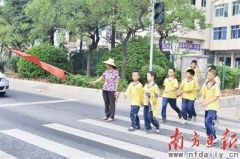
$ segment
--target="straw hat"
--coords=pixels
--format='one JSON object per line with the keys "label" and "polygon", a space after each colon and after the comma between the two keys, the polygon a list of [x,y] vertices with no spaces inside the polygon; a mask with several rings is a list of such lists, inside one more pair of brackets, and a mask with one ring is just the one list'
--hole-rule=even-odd
{"label": "straw hat", "polygon": [[116,66],[114,62],[114,59],[110,58],[108,60],[103,62],[103,63],[113,66],[117,67]]}

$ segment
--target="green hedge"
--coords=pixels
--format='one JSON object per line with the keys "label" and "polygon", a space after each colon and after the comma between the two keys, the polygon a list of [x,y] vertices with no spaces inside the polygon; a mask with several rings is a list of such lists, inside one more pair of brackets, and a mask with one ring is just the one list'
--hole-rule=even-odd
{"label": "green hedge", "polygon": [[[104,81],[102,81],[96,85],[94,86],[90,85],[89,83],[92,81],[96,80],[98,78],[87,77],[89,76],[77,75],[67,75],[67,79],[65,83],[63,84],[75,86],[79,86],[83,87],[90,88],[102,89],[102,87],[104,83]],[[126,80],[119,79],[121,80],[119,80],[118,91],[124,91],[127,87],[128,84]]]}
{"label": "green hedge", "polygon": [[19,56],[13,56],[12,58],[7,61],[7,66],[8,68],[16,73],[18,72],[18,68],[17,63],[19,62],[20,58]]}
{"label": "green hedge", "polygon": [[[225,89],[234,89],[238,87],[240,82],[240,69],[230,68],[232,67],[226,66],[225,77]],[[218,76],[220,77],[221,83],[222,85],[222,67],[223,66],[219,65],[217,67]]]}
{"label": "green hedge", "polygon": [[[49,82],[53,83],[69,85],[74,86],[89,88],[102,89],[104,82],[105,81],[102,81],[96,85],[94,86],[90,85],[90,82],[95,80],[98,78],[96,77],[94,78],[86,76],[87,75],[75,75],[69,74],[71,75],[67,75],[66,81],[62,81],[62,80],[56,77],[52,76],[49,78]],[[128,85],[127,81],[121,79],[119,80],[118,91],[125,91]]]}
{"label": "green hedge", "polygon": [[[26,53],[33,55],[39,59],[40,60],[56,67],[63,69],[67,71],[71,70],[71,65],[67,58],[68,58],[68,54],[67,56],[68,51],[65,49],[57,48],[54,46],[46,44],[41,44],[41,45],[33,47],[26,51]],[[23,58],[20,58],[19,62],[17,63],[18,69],[18,71],[21,77],[30,78],[37,78],[42,77],[40,78],[48,77],[51,75],[46,71],[41,68],[35,64]]]}

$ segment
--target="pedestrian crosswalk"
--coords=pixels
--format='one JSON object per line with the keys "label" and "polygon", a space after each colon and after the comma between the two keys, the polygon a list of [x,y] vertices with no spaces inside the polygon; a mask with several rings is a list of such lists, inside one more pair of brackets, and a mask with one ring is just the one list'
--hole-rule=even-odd
{"label": "pedestrian crosswalk", "polygon": [[148,157],[152,157],[153,158],[157,156],[161,156],[165,155],[165,153],[147,148],[142,147],[140,146],[125,142],[114,139],[100,135],[84,131],[66,126],[59,124],[50,124],[46,125],[43,125],[52,129],[53,129],[67,133],[91,140],[98,142],[100,142],[104,141],[104,144],[106,144],[110,146],[115,147],[126,150],[131,150],[132,152],[144,155],[148,154]]}
{"label": "pedestrian crosswalk", "polygon": [[36,146],[47,150],[58,154],[67,158],[77,158],[80,156],[82,156],[84,158],[98,158],[98,157],[81,151],[55,142],[35,135],[21,130],[15,129],[12,129],[8,130],[0,131],[3,133],[10,136],[28,143]]}
{"label": "pedestrian crosswalk", "polygon": [[[73,146],[64,142],[53,140],[46,136],[32,133],[26,130],[14,129],[0,130],[0,134],[7,135],[8,137],[16,139],[21,142],[27,143],[55,154],[67,158],[79,159],[82,158],[87,159],[94,158],[92,159],[109,158],[135,158],[138,154],[138,158],[169,158],[168,149],[169,143],[171,140],[170,135],[173,135],[177,126],[184,135],[193,136],[194,127],[202,127],[203,123],[199,122],[204,119],[199,116],[198,122],[189,122],[191,129],[187,129],[184,125],[181,125],[177,117],[169,116],[167,121],[179,122],[179,125],[171,125],[167,123],[161,124],[161,133],[145,134],[143,124],[141,130],[137,130],[132,132],[127,131],[127,127],[126,123],[130,124],[130,119],[126,116],[116,115],[115,121],[109,123],[105,121],[99,120],[92,118],[77,120],[72,122],[76,124],[68,124],[53,122],[55,123],[48,123],[41,126],[44,132],[51,133],[52,136],[58,136],[60,132],[71,139],[80,138],[86,141],[85,145],[92,148],[88,150],[81,147]],[[214,151],[222,152],[219,145],[208,149],[202,141],[198,147],[192,147],[193,143],[189,140],[184,141],[184,142],[184,149],[175,151],[173,152],[205,151],[205,152]],[[228,149],[224,151],[225,154],[236,153],[233,158],[240,158],[240,142],[236,141],[238,149]],[[0,149],[0,159],[14,159],[21,158],[21,156],[15,156]],[[230,126],[228,128],[231,132],[239,134],[239,123],[224,122]],[[97,145],[107,145],[109,149],[105,150],[114,155],[108,156],[98,152],[102,150]],[[205,129],[198,129],[198,133],[202,138],[206,139]],[[218,134],[219,143],[224,136],[218,133]],[[224,131],[227,127],[222,126],[218,129]],[[175,158],[187,158],[187,156],[178,156]],[[76,140],[73,142],[80,142],[83,140]],[[164,133],[164,131],[172,132],[170,133]],[[31,158],[37,158],[35,155]],[[144,123],[142,119],[140,123]],[[130,156],[126,154],[130,152]],[[81,126],[75,126],[79,124]],[[113,148],[115,149],[110,149],[109,147]]]}
{"label": "pedestrian crosswalk", "polygon": [[18,159],[13,156],[0,150],[0,158],[3,159]]}

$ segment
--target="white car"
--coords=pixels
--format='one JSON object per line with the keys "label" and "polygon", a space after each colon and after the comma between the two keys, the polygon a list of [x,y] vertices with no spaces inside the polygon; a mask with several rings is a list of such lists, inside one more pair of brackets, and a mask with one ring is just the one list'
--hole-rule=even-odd
{"label": "white car", "polygon": [[9,81],[7,77],[2,73],[0,71],[0,96],[4,96],[9,89]]}

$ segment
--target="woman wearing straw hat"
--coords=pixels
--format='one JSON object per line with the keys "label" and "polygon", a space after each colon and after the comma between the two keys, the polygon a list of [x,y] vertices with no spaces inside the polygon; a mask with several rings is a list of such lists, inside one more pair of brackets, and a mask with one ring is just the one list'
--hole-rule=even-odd
{"label": "woman wearing straw hat", "polygon": [[118,79],[120,78],[114,62],[114,59],[109,58],[108,60],[103,62],[104,63],[106,64],[107,70],[105,71],[101,77],[94,81],[90,82],[91,85],[95,85],[96,84],[102,80],[105,80],[105,82],[103,86],[103,90],[102,92],[105,105],[105,117],[101,118],[104,120],[108,120],[106,121],[110,122],[114,119],[115,111],[115,98],[117,97]]}

